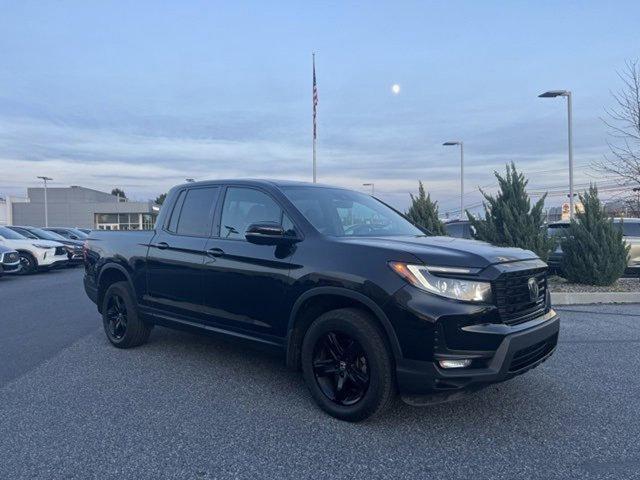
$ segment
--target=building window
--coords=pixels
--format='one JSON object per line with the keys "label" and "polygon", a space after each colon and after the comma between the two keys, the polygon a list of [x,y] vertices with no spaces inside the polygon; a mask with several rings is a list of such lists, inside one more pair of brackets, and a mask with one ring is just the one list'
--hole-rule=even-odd
{"label": "building window", "polygon": [[102,230],[148,230],[153,229],[157,215],[150,213],[127,213],[107,214],[97,213],[95,216],[95,224],[97,229]]}

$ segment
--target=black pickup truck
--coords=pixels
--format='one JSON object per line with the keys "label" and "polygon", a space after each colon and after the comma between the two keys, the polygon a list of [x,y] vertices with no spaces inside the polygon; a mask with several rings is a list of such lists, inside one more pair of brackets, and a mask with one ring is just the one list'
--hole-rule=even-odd
{"label": "black pickup truck", "polygon": [[115,347],[129,348],[146,342],[154,324],[247,339],[282,351],[289,367],[301,370],[313,398],[323,410],[340,419],[357,422],[385,409],[398,391],[408,403],[424,404],[453,398],[525,372],[546,360],[556,349],[560,320],[551,307],[547,284],[547,266],[532,252],[514,248],[499,248],[472,240],[430,236],[389,206],[368,195],[346,189],[295,182],[251,180],[222,180],[183,184],[170,190],[153,231],[129,232],[92,232],[85,245],[85,290],[101,312],[106,336]]}

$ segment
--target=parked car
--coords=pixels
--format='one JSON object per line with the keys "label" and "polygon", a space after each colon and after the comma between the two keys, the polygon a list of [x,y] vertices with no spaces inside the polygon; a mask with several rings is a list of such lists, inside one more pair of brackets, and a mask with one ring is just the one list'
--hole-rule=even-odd
{"label": "parked car", "polygon": [[446,237],[430,237],[389,206],[364,193],[314,184],[252,180],[219,181],[188,183],[171,189],[153,231],[94,231],[86,243],[85,290],[98,307],[107,338],[116,348],[132,348],[147,341],[153,324],[228,335],[283,351],[288,367],[301,370],[312,396],[321,409],[342,420],[358,421],[385,410],[398,390],[406,402],[420,404],[442,401],[521,374],[545,361],[556,349],[560,320],[551,306],[547,285],[547,266],[534,253],[516,248],[498,248],[482,242]]}
{"label": "parked car", "polygon": [[473,228],[469,220],[453,220],[445,223],[444,225],[447,235],[452,237],[469,239],[473,239]]}
{"label": "parked car", "polygon": [[90,234],[92,230],[87,228],[85,228],[75,227],[75,230],[77,230],[87,235],[89,235]]}
{"label": "parked car", "polygon": [[74,228],[62,227],[47,227],[43,229],[49,231],[54,232],[68,239],[73,240],[79,240],[84,241],[89,236],[81,231]]}
{"label": "parked car", "polygon": [[[624,275],[628,277],[640,277],[640,218],[613,218],[614,226],[622,230],[624,240],[630,247],[628,264],[625,270]],[[547,230],[550,235],[559,239],[553,252],[549,255],[548,262],[550,272],[557,274],[562,275],[562,260],[563,254],[561,246],[561,239],[567,237],[570,224],[568,221],[553,222],[547,226]]]}
{"label": "parked car", "polygon": [[0,277],[7,273],[17,273],[20,269],[20,259],[19,255],[17,251],[2,245],[0,245]]}
{"label": "parked car", "polygon": [[39,239],[55,241],[63,244],[67,252],[68,266],[78,265],[83,263],[83,241],[79,240],[74,240],[68,239],[52,231],[45,230],[37,227],[23,226],[9,226],[7,227],[28,238],[35,239]]}
{"label": "parked car", "polygon": [[68,263],[67,255],[67,251],[61,243],[48,240],[41,240],[29,239],[22,235],[4,226],[0,226],[0,244],[15,250],[19,253],[21,268],[19,274],[31,274],[38,270],[47,270],[54,267],[64,266]]}

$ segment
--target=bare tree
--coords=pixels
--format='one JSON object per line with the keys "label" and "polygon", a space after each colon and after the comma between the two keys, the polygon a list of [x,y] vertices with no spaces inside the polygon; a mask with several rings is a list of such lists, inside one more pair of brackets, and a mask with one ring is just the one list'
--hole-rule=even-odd
{"label": "bare tree", "polygon": [[618,184],[628,190],[626,196],[628,205],[635,213],[640,213],[640,205],[634,188],[640,188],[640,64],[639,60],[627,61],[624,71],[617,73],[623,85],[618,92],[612,92],[614,107],[605,110],[606,116],[603,120],[609,131],[610,139],[608,143],[610,154],[594,164],[594,168],[600,172],[614,176]]}

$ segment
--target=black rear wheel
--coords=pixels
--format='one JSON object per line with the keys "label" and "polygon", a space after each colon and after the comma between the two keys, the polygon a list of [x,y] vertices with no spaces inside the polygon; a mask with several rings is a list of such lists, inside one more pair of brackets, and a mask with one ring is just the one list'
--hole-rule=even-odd
{"label": "black rear wheel", "polygon": [[383,334],[372,317],[365,312],[357,309],[339,309],[322,314],[309,328],[303,341],[302,350],[302,365],[305,381],[314,399],[321,408],[334,417],[348,421],[360,421],[380,413],[388,407],[394,398],[395,388],[392,356],[388,348]]}
{"label": "black rear wheel", "polygon": [[115,346],[119,348],[130,348],[143,344],[148,340],[152,327],[139,318],[136,305],[128,283],[123,281],[112,284],[105,293],[102,305],[103,326],[108,339]]}

